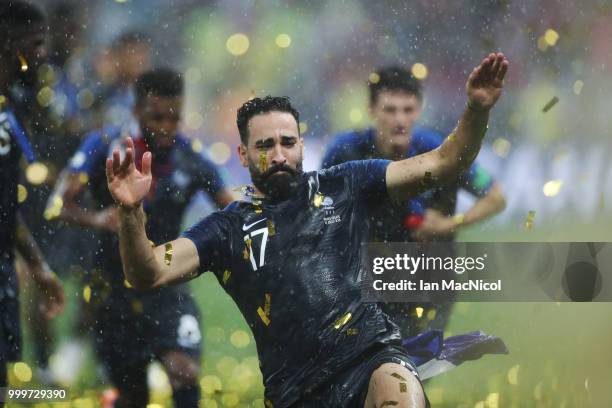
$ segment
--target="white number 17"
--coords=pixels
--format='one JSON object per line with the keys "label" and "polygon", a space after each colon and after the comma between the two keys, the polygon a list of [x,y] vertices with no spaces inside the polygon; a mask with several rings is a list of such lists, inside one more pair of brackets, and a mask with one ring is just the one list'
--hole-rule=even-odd
{"label": "white number 17", "polygon": [[[244,236],[245,243],[250,239],[255,237],[257,235],[262,235],[262,240],[260,246],[260,252],[259,267],[263,267],[265,263],[265,255],[266,245],[268,237],[268,228],[266,227],[254,231]],[[253,252],[252,243],[249,248],[250,260],[254,271],[256,271],[258,268]]]}

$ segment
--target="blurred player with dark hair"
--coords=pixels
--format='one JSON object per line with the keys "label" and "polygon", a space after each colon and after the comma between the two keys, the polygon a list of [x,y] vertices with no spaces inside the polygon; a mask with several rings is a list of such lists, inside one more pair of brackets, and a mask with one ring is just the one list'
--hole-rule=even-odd
{"label": "blurred player with dark hair", "polygon": [[[324,155],[322,167],[326,168],[349,161],[375,158],[393,160],[401,160],[431,151],[439,147],[443,141],[442,135],[430,129],[416,126],[422,111],[423,94],[421,83],[406,69],[395,66],[386,66],[371,75],[369,82],[369,111],[374,122],[374,127],[339,134],[333,138]],[[500,212],[505,207],[505,199],[501,188],[483,167],[474,163],[463,173],[405,203],[395,206],[382,207],[371,216],[369,240],[377,242],[439,241],[452,241],[458,228],[481,221]],[[386,312],[400,325],[403,337],[410,337],[425,329],[423,323],[432,328],[442,329],[446,326],[451,310],[450,304],[426,305],[423,320],[415,320],[415,304],[388,304],[383,306]],[[455,214],[457,194],[460,188],[466,190],[478,199],[466,214]],[[434,321],[429,322],[426,317],[433,308],[435,315]]]}
{"label": "blurred player with dark hair", "polygon": [[22,218],[19,214],[18,197],[26,194],[25,187],[19,185],[20,173],[20,163],[23,156],[30,162],[35,161],[35,154],[22,124],[13,111],[11,100],[11,88],[18,82],[32,81],[32,77],[40,63],[46,57],[45,46],[46,24],[44,13],[37,7],[23,1],[11,1],[0,4],[0,218],[0,387],[6,386],[6,364],[21,359],[21,346],[20,319],[18,297],[18,286],[14,262],[14,250],[18,251],[25,261],[34,281],[43,294],[47,316],[54,316],[62,309],[64,300],[62,288],[59,282],[45,261]]}
{"label": "blurred player with dark hair", "polygon": [[[91,134],[83,143],[71,160],[66,177],[57,190],[64,203],[58,215],[60,219],[101,230],[99,251],[96,265],[99,270],[91,285],[91,302],[95,319],[94,338],[98,355],[108,369],[111,380],[119,390],[119,406],[144,407],[148,400],[146,368],[152,359],[158,359],[165,368],[173,388],[173,397],[176,407],[194,407],[199,399],[199,385],[198,381],[201,334],[199,327],[199,312],[186,285],[160,288],[152,291],[135,290],[123,277],[116,233],[119,227],[118,211],[106,186],[104,164],[111,151],[123,145],[124,140],[121,128],[111,127]],[[153,186],[144,200],[145,210],[148,216],[147,233],[153,242],[162,243],[177,235],[180,231],[183,214],[191,200],[198,192],[205,191],[221,208],[232,201],[231,194],[226,190],[217,170],[211,162],[192,150],[190,142],[178,132],[183,102],[183,81],[179,74],[167,69],[158,68],[144,73],[137,80],[135,86],[136,101],[134,115],[139,125],[139,133],[131,135],[136,144],[135,149],[141,155],[147,150],[152,152],[156,160],[152,170]],[[88,188],[97,204],[98,208],[83,208],[79,206],[79,197]]]}
{"label": "blurred player with dark hair", "polygon": [[[326,170],[303,173],[303,139],[299,132],[299,114],[284,97],[254,98],[239,108],[237,122],[241,140],[238,151],[243,166],[248,168],[254,185],[251,200],[235,202],[224,210],[209,215],[177,239],[153,248],[148,241],[143,203],[150,191],[152,156],[148,151],[143,157],[130,139],[125,159],[121,161],[118,149],[106,163],[108,186],[120,209],[120,245],[123,268],[128,280],[138,288],[154,288],[191,279],[210,269],[237,305],[254,333],[265,386],[266,405],[282,408],[290,406],[335,407],[423,407],[427,402],[415,368],[405,349],[398,347],[401,334],[376,303],[362,303],[361,288],[364,269],[360,252],[367,233],[366,219],[371,211],[388,198],[400,202],[419,193],[429,182],[446,182],[468,167],[477,154],[486,131],[489,111],[500,96],[508,62],[502,54],[491,54],[470,74],[467,84],[468,105],[451,139],[433,151],[403,161],[371,160],[349,162]],[[149,223],[158,221],[148,217]]]}

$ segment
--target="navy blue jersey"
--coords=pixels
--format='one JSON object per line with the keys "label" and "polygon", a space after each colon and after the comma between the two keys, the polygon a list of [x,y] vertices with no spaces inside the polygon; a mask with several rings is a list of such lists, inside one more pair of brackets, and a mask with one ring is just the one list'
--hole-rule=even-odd
{"label": "navy blue jersey", "polygon": [[389,160],[369,160],[346,163],[323,171],[304,173],[293,198],[280,202],[267,201],[235,202],[222,211],[211,214],[181,235],[193,241],[198,251],[201,271],[212,271],[226,291],[235,301],[252,330],[255,338],[267,397],[276,406],[288,406],[301,395],[326,380],[340,369],[350,366],[365,349],[376,343],[387,343],[400,339],[398,330],[376,304],[364,304],[361,300],[362,273],[361,243],[366,239],[367,227],[363,221],[373,209],[387,198],[386,173]]}
{"label": "navy blue jersey", "polygon": [[[200,190],[213,197],[225,187],[221,177],[215,165],[200,154],[193,151],[189,142],[184,136],[177,135],[174,145],[169,154],[162,156],[153,156],[153,180],[151,190],[144,202],[144,208],[147,215],[147,232],[149,239],[158,244],[172,240],[180,233],[183,214],[192,199]],[[82,174],[97,206],[98,211],[115,204],[108,189],[105,171],[105,162],[115,148],[123,148],[123,138],[120,129],[115,127],[91,133],[85,140],[71,159],[68,170],[73,173]],[[111,282],[117,287],[122,288],[124,281],[116,234],[102,232],[99,255],[96,263]],[[141,158],[144,151],[144,144],[141,137],[135,137],[136,157]]]}
{"label": "navy blue jersey", "polygon": [[[374,241],[395,241],[399,242],[412,240],[410,228],[406,228],[408,218],[412,213],[422,214],[424,208],[433,208],[448,216],[454,214],[458,189],[461,188],[478,197],[482,197],[488,193],[494,182],[492,176],[480,165],[473,163],[469,169],[458,177],[456,181],[429,191],[410,201],[402,208],[390,206],[388,210],[373,215],[371,221],[370,239]],[[379,157],[375,147],[375,128],[369,128],[361,131],[352,131],[339,134],[333,138],[325,153],[322,164],[323,169],[348,161],[370,159]],[[433,150],[440,146],[444,140],[442,135],[430,129],[422,128],[415,128],[412,134],[406,157],[413,157]]]}

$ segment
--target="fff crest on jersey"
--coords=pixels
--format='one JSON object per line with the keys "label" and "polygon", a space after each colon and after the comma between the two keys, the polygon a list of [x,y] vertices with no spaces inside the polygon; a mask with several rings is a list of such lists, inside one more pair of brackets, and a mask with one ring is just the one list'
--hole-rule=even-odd
{"label": "fff crest on jersey", "polygon": [[324,218],[323,218],[325,225],[328,225],[340,222],[341,220],[341,216],[336,214],[335,213],[334,201],[331,197],[327,196],[323,196],[321,204],[324,212]]}

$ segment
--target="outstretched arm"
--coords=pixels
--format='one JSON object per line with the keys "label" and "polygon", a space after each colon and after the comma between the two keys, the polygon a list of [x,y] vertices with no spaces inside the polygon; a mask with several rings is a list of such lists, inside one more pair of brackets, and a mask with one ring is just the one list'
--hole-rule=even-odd
{"label": "outstretched arm", "polygon": [[467,169],[474,160],[478,153],[487,128],[489,112],[502,93],[503,81],[508,68],[508,62],[502,53],[488,55],[471,73],[466,84],[467,96],[467,106],[456,128],[440,147],[424,154],[400,161],[394,162],[388,166],[386,178],[388,191],[393,200],[400,202],[434,186],[457,178],[459,174]]}
{"label": "outstretched arm", "polygon": [[118,150],[113,151],[113,157],[106,160],[106,170],[108,186],[114,199],[120,207],[119,214],[120,224],[119,233],[120,249],[124,273],[129,283],[137,289],[146,289],[188,280],[196,277],[199,265],[199,256],[195,246],[191,240],[184,238],[180,238],[154,248],[146,236],[145,223],[145,215],[142,207],[142,203],[151,186],[151,171],[152,157],[150,151],[143,154],[141,171],[137,170],[134,161],[134,145],[132,139],[128,137],[125,158],[121,162]]}

